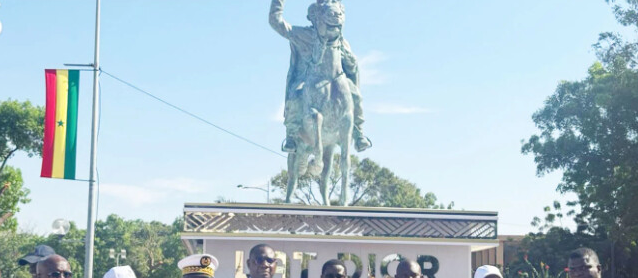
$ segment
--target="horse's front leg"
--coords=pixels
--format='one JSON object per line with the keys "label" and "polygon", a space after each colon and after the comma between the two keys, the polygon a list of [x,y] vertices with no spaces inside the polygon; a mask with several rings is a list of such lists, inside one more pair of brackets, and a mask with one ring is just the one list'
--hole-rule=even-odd
{"label": "horse's front leg", "polygon": [[332,172],[333,168],[333,157],[335,149],[335,145],[329,145],[324,149],[323,156],[323,160],[324,166],[323,170],[321,174],[320,183],[320,190],[323,200],[323,204],[326,206],[330,206],[329,192],[331,188],[329,188],[329,184],[330,176]]}
{"label": "horse's front leg", "polygon": [[289,153],[287,162],[288,166],[288,172],[287,193],[285,203],[291,203],[291,198],[294,193],[296,189],[299,175],[299,164],[297,160],[298,155],[294,153]]}
{"label": "horse's front leg", "polygon": [[348,206],[347,199],[348,201],[348,195],[349,173],[351,165],[350,155],[350,151],[352,139],[352,133],[353,125],[352,120],[348,121],[350,122],[346,121],[346,130],[349,130],[349,132],[345,132],[341,136],[341,142],[340,146],[341,152],[341,162],[340,166],[341,170],[341,186],[340,205],[344,206]]}
{"label": "horse's front leg", "polygon": [[315,176],[322,172],[323,166],[323,160],[322,162],[323,155],[322,134],[323,118],[322,114],[315,109],[311,109],[310,118],[310,125],[312,128],[311,132],[313,139],[313,148],[312,152],[314,157],[309,168],[310,173]]}

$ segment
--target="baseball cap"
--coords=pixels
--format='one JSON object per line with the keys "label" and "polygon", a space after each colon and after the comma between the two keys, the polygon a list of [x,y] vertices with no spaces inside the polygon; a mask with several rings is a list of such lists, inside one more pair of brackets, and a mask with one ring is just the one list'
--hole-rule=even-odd
{"label": "baseball cap", "polygon": [[490,265],[484,265],[478,268],[477,268],[475,273],[474,278],[483,278],[489,275],[495,275],[501,278],[503,278],[502,274],[498,268]]}
{"label": "baseball cap", "polygon": [[112,267],[104,276],[104,278],[136,278],[136,277],[133,271],[130,266],[126,265],[127,266]]}
{"label": "baseball cap", "polygon": [[46,257],[52,255],[56,254],[54,250],[50,246],[44,245],[39,245],[35,247],[35,251],[26,255],[18,260],[18,264],[22,266],[24,265],[36,263]]}

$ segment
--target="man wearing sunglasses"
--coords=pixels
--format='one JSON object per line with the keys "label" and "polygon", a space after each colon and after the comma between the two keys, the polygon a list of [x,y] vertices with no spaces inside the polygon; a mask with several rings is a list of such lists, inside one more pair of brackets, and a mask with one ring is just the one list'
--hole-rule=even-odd
{"label": "man wearing sunglasses", "polygon": [[342,260],[333,259],[328,261],[322,266],[322,269],[321,278],[347,278],[347,273],[345,265]]}
{"label": "man wearing sunglasses", "polygon": [[44,245],[39,245],[35,247],[35,251],[26,255],[18,260],[18,264],[21,266],[25,265],[29,265],[29,271],[32,277],[36,277],[37,273],[36,267],[38,262],[44,258],[51,255],[55,254],[55,251],[50,246]]}
{"label": "man wearing sunglasses", "polygon": [[250,273],[248,278],[271,278],[275,274],[277,262],[276,263],[275,252],[273,248],[266,244],[258,244],[251,249],[249,254],[249,258],[246,262]]}
{"label": "man wearing sunglasses", "polygon": [[37,263],[36,272],[36,278],[72,278],[73,275],[71,271],[70,265],[66,259],[59,255],[55,254],[46,257],[42,260]]}
{"label": "man wearing sunglasses", "polygon": [[400,261],[397,267],[396,271],[395,278],[419,278],[423,277],[422,274],[420,265],[415,261],[407,259],[405,259]]}

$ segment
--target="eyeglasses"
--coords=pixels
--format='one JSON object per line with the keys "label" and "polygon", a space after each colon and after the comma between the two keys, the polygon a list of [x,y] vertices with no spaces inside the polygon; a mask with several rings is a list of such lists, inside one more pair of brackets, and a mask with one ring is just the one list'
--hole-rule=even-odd
{"label": "eyeglasses", "polygon": [[73,274],[72,272],[63,272],[55,271],[57,272],[52,272],[48,274],[48,277],[57,278],[72,278]]}
{"label": "eyeglasses", "polygon": [[271,265],[275,263],[276,261],[276,259],[268,257],[258,257],[253,260],[256,262],[256,263],[261,265],[262,264],[265,262],[268,264],[266,265]]}

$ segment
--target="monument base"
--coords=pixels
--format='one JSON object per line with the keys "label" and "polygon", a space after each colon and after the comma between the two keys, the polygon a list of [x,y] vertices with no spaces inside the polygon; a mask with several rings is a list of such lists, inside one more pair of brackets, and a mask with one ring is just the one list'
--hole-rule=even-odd
{"label": "monument base", "polygon": [[190,252],[202,252],[211,254],[219,259],[219,268],[216,272],[217,277],[245,278],[248,271],[245,265],[251,247],[260,243],[267,243],[276,250],[279,261],[276,278],[302,278],[302,270],[307,269],[307,278],[319,278],[323,262],[336,258],[345,261],[350,278],[354,274],[362,278],[371,277],[393,277],[399,260],[405,258],[418,261],[423,269],[423,276],[445,278],[471,277],[471,252],[498,246],[497,233],[497,212],[491,212],[355,207],[321,207],[290,205],[234,204],[185,204],[184,212],[185,224],[182,238]]}

